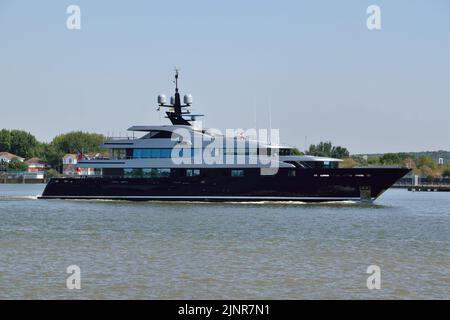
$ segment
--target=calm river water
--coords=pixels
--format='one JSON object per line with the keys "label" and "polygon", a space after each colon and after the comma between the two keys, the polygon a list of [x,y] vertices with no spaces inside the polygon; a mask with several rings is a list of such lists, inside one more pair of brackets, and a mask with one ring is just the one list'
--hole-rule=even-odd
{"label": "calm river water", "polygon": [[[415,193],[404,190],[389,190],[374,205],[346,204],[258,203],[235,204],[197,203],[138,203],[103,201],[36,200],[36,196],[42,192],[44,185],[0,185],[0,299],[77,299],[82,298],[105,299],[308,299],[374,299],[387,298],[450,299],[450,193]],[[67,268],[72,264],[81,268],[81,290],[70,290],[66,288]],[[369,290],[366,285],[367,267],[375,264],[381,268],[381,289]]]}

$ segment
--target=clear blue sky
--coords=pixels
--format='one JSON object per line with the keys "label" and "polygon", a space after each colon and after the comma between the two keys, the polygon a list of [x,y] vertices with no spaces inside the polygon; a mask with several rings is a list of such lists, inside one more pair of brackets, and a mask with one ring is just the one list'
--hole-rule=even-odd
{"label": "clear blue sky", "polygon": [[[308,135],[308,144],[326,140],[345,146],[353,153],[450,149],[450,0],[418,1],[407,0],[387,1],[372,0],[322,1],[207,0],[173,1],[48,1],[0,0],[0,128],[18,128],[27,130],[46,142],[58,134],[74,130],[122,133],[131,125],[162,123],[155,102],[158,93],[172,94],[173,66],[181,67],[180,83],[182,92],[193,93],[196,112],[206,113],[205,126],[220,128],[249,128],[255,125],[255,109],[258,127],[268,127],[270,100],[272,107],[272,127],[281,129],[281,141],[303,148]],[[82,13],[82,30],[71,31],[66,28],[66,7],[71,4],[80,5]],[[370,32],[366,27],[366,9],[371,3],[381,6],[382,30]]]}

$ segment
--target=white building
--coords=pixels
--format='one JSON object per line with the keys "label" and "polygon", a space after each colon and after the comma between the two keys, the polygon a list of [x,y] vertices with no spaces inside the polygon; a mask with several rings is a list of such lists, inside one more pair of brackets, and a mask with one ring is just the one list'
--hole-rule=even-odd
{"label": "white building", "polygon": [[78,156],[75,154],[66,154],[63,158],[62,160],[63,164],[63,175],[67,175],[71,176],[76,175],[94,175],[94,169],[90,168],[80,168],[77,166],[78,162]]}
{"label": "white building", "polygon": [[0,152],[0,164],[1,162],[5,163],[9,163],[13,158],[17,158],[17,159],[22,162],[26,159],[23,158],[8,152]]}

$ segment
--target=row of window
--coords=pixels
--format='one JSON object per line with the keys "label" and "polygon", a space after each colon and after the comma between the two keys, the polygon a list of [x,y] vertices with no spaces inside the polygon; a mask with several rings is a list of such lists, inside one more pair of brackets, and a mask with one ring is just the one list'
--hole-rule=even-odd
{"label": "row of window", "polygon": [[140,168],[136,169],[124,169],[124,177],[129,178],[147,178],[166,177],[170,177],[171,169],[167,168],[153,168],[149,169],[145,168],[144,169]]}
{"label": "row of window", "polygon": [[[133,158],[172,158],[172,149],[168,148],[153,148],[151,149],[133,149]],[[193,157],[201,155],[204,150],[200,149],[190,149],[180,148],[175,156],[178,157]],[[256,150],[242,149],[224,149],[223,152],[224,155],[257,155]],[[213,148],[209,151],[211,151],[211,156],[219,156],[222,150]]]}
{"label": "row of window", "polygon": [[[170,177],[171,173],[171,168],[136,168],[134,169],[123,169],[123,176],[126,178],[149,178]],[[370,177],[370,174],[336,174],[332,175],[328,174],[314,174],[314,178],[315,177],[327,178],[332,176],[345,177],[345,176],[352,177]],[[193,177],[201,175],[201,169],[186,169],[184,175],[187,177]],[[231,177],[245,177],[245,169],[232,169],[230,172]],[[293,169],[286,170],[289,177],[295,177],[297,172]]]}
{"label": "row of window", "polygon": [[171,158],[172,153],[172,149],[167,148],[163,148],[159,149],[156,148],[152,149],[134,149],[133,152],[133,158]]}
{"label": "row of window", "polygon": [[[135,158],[139,159],[144,158],[172,158],[172,148],[162,148],[140,149],[112,149],[112,158],[117,159]],[[264,154],[271,155],[271,149],[266,149],[264,153],[261,150],[244,148],[246,149],[211,149],[212,156],[217,156],[221,154],[226,155],[255,155]],[[193,149],[180,149],[178,152],[177,157],[194,157],[202,154],[203,150],[201,149]],[[279,155],[290,155],[290,150],[288,149],[280,149]]]}
{"label": "row of window", "polygon": [[[151,178],[170,177],[171,173],[171,168],[134,168],[132,169],[125,169],[123,174],[125,178]],[[193,177],[201,175],[201,169],[185,169],[185,177]],[[232,169],[230,173],[231,177],[245,177],[245,169]],[[295,170],[288,170],[288,176],[295,176]]]}

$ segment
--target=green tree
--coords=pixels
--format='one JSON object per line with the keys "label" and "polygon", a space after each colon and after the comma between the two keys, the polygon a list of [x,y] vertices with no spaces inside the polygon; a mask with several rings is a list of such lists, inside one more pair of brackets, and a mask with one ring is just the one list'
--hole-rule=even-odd
{"label": "green tree", "polygon": [[52,140],[51,144],[55,149],[64,153],[73,153],[84,152],[82,153],[98,152],[100,151],[99,146],[105,141],[105,137],[100,134],[77,131],[59,135]]}
{"label": "green tree", "polygon": [[48,144],[44,146],[44,153],[43,160],[51,166],[51,167],[60,172],[62,171],[62,159],[65,153],[63,151],[59,150],[54,146],[52,144]]}
{"label": "green tree", "polygon": [[424,165],[420,167],[420,171],[423,176],[426,176],[429,183],[433,183],[434,180],[438,175],[433,169],[426,165]]}
{"label": "green tree", "polygon": [[416,163],[418,167],[421,167],[426,166],[432,169],[432,170],[436,169],[436,164],[433,159],[429,156],[421,156],[417,159]]}
{"label": "green tree", "polygon": [[380,157],[378,156],[368,156],[367,160],[367,164],[371,166],[381,165],[379,164],[381,164]]}
{"label": "green tree", "polygon": [[5,129],[1,129],[3,130],[0,130],[0,152],[8,152],[10,151],[11,143],[11,138],[10,131]]}
{"label": "green tree", "polygon": [[406,158],[402,161],[402,166],[408,168],[412,169],[413,171],[413,173],[417,174],[417,171],[418,169],[414,159],[410,157]]}
{"label": "green tree", "polygon": [[0,172],[2,172],[7,171],[8,167],[8,163],[6,161],[2,160],[0,160]]}
{"label": "green tree", "polygon": [[342,168],[352,168],[360,165],[355,159],[351,158],[345,158],[341,163],[340,161],[339,167]]}
{"label": "green tree", "polygon": [[384,154],[379,158],[380,164],[385,165],[396,165],[400,166],[403,165],[406,159],[411,159],[413,155],[406,153],[388,153]]}
{"label": "green tree", "polygon": [[396,153],[385,153],[387,154],[383,154],[380,158],[380,163],[384,165],[397,165],[401,163],[402,161],[401,157]]}
{"label": "green tree", "polygon": [[49,169],[45,174],[45,175],[47,179],[57,177],[59,176],[59,172],[54,169]]}
{"label": "green tree", "polygon": [[331,157],[336,158],[344,158],[349,157],[349,152],[345,147],[337,146],[335,147],[333,147]]}
{"label": "green tree", "polygon": [[10,130],[10,137],[9,148],[8,152],[12,153],[24,158],[30,158],[35,156],[35,152],[37,147],[39,143],[35,137],[31,134],[25,131],[19,130]]}
{"label": "green tree", "polygon": [[8,169],[12,171],[26,171],[28,167],[29,166],[25,163],[19,160],[19,159],[15,157],[13,158],[12,158],[8,164]]}
{"label": "green tree", "polygon": [[[38,142],[34,149],[33,149],[32,153],[32,157],[44,158],[46,150],[47,144],[45,143]],[[29,156],[28,158],[30,158]]]}
{"label": "green tree", "polygon": [[62,168],[62,159],[64,155],[69,153],[74,154],[81,152],[86,153],[101,152],[100,145],[103,144],[106,138],[101,134],[81,132],[80,130],[75,132],[71,132],[59,135],[54,138],[50,144],[44,146],[44,160],[48,163],[55,169],[61,172]]}
{"label": "green tree", "polygon": [[349,152],[346,148],[339,146],[333,146],[331,142],[327,141],[328,142],[320,142],[319,144],[315,145],[310,145],[309,149],[307,153],[310,155],[327,157],[338,158],[345,158],[349,157]]}
{"label": "green tree", "polygon": [[297,156],[304,155],[303,151],[302,153],[298,148],[293,148],[292,150],[292,154]]}
{"label": "green tree", "polygon": [[446,177],[450,177],[450,167],[446,167],[443,171],[442,176]]}

